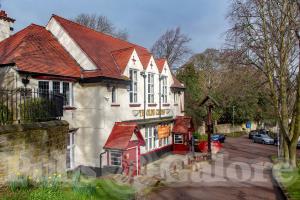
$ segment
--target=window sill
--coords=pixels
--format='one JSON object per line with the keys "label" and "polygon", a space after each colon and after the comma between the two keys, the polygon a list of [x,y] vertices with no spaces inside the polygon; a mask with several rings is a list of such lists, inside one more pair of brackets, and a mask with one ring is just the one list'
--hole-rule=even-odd
{"label": "window sill", "polygon": [[70,106],[66,106],[62,109],[67,110],[76,110],[78,108]]}
{"label": "window sill", "polygon": [[171,105],[169,104],[162,104],[163,107],[167,107]]}
{"label": "window sill", "polygon": [[140,107],[142,105],[140,104],[129,104],[129,107]]}
{"label": "window sill", "polygon": [[158,105],[155,103],[150,103],[149,102],[148,107],[156,107]]}
{"label": "window sill", "polygon": [[111,107],[120,107],[120,104],[111,104]]}

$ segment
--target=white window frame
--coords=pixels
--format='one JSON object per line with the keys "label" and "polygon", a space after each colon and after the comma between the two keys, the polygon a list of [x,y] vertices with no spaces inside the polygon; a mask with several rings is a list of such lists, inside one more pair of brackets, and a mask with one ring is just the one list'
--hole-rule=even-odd
{"label": "white window frame", "polygon": [[[184,139],[182,134],[174,134],[174,144],[183,144],[183,139]],[[181,136],[181,140],[178,140],[177,136]]]}
{"label": "white window frame", "polygon": [[69,152],[70,163],[68,164],[67,162],[66,165],[68,170],[76,168],[75,167],[75,132],[70,132],[68,136],[69,138],[69,143],[67,145],[67,155]]}
{"label": "white window frame", "polygon": [[129,69],[129,76],[131,80],[131,86],[129,92],[129,97],[130,103],[138,103],[138,70],[134,69]]}
{"label": "white window frame", "polygon": [[[122,166],[122,152],[117,150],[110,150],[109,153],[109,162],[110,166],[120,166],[118,167]],[[115,157],[116,156],[112,156],[113,153],[117,153],[121,156],[117,157],[116,157],[119,161],[119,164],[112,163],[113,161],[112,157]]]}
{"label": "white window frame", "polygon": [[148,103],[154,103],[154,93],[155,95],[154,89],[155,91],[154,87],[155,89],[154,84],[154,80],[155,74],[153,73],[148,73],[148,96],[147,101],[148,99]]}
{"label": "white window frame", "polygon": [[[147,126],[149,127],[145,127],[145,135],[144,139],[145,137],[146,147],[146,151],[150,151],[156,149],[159,145],[159,139],[155,137],[155,127],[153,126]],[[150,145],[151,143],[151,147]]]}
{"label": "white window frame", "polygon": [[179,95],[178,92],[174,92],[174,104],[178,104],[178,99]]}
{"label": "white window frame", "polygon": [[161,80],[162,82],[161,87],[162,87],[161,91],[162,91],[161,97],[162,99],[162,103],[167,104],[168,102],[168,80],[167,82],[168,77],[166,76],[162,76]]}
{"label": "white window frame", "polygon": [[[55,80],[38,80],[38,88],[40,91],[40,82],[48,82],[48,92],[54,92],[53,83],[55,82],[59,82],[60,84],[60,91],[59,93],[63,95],[64,95],[63,92],[63,85],[64,83],[69,84],[69,91],[68,98],[68,102],[66,105],[64,100],[64,105],[65,107],[72,106],[73,106],[73,83],[71,82]],[[44,92],[43,89],[42,92]]]}

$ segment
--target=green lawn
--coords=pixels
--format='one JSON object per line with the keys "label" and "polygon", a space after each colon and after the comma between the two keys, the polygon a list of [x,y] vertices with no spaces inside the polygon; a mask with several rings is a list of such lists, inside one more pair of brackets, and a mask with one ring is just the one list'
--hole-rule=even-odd
{"label": "green lawn", "polygon": [[80,181],[74,181],[73,177],[73,181],[67,182],[62,182],[56,185],[55,186],[56,182],[49,182],[45,185],[46,184],[39,184],[23,187],[13,187],[9,186],[6,190],[0,193],[0,199],[9,200],[92,200],[97,199],[106,200],[121,200],[134,199],[135,195],[135,192],[133,188],[127,185],[119,185],[115,182],[109,179],[80,179]]}
{"label": "green lawn", "polygon": [[289,195],[293,200],[300,199],[300,169],[293,171],[284,170],[280,170],[280,171],[277,175],[278,178],[281,183],[286,190]]}

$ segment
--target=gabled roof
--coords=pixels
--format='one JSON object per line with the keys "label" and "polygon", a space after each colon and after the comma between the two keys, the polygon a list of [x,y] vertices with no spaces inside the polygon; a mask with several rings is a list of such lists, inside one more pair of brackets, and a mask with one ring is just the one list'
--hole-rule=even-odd
{"label": "gabled roof", "polygon": [[51,33],[47,31],[44,27],[33,24],[26,28],[16,34],[5,40],[0,43],[0,64],[15,63],[19,71],[29,72],[33,73],[50,74],[65,76],[70,77],[80,77],[80,68],[78,64],[60,44],[54,37]]}
{"label": "gabled roof", "polygon": [[139,129],[138,128],[137,123],[131,122],[116,122],[111,132],[111,133],[104,146],[105,149],[110,149],[125,150],[133,145],[131,139],[134,133],[135,134],[137,135],[138,141],[137,141],[139,145],[144,146],[145,142],[141,133]]}
{"label": "gabled roof", "polygon": [[189,132],[193,132],[195,131],[192,119],[191,117],[183,116],[177,116],[175,120],[175,125],[174,123],[173,131],[171,132],[175,133],[179,133],[186,134]]}
{"label": "gabled roof", "polygon": [[[147,52],[149,53],[147,49],[138,45],[128,42],[94,30],[71,21],[63,18],[53,14],[53,17],[65,30],[69,35],[79,46],[87,55],[97,67],[103,74],[114,75],[121,75],[123,67],[118,66],[118,62],[115,62],[115,58],[113,54],[115,52],[123,49],[134,48],[138,52]],[[118,61],[124,66],[123,58],[118,58],[122,61]],[[125,57],[129,55],[127,53]]]}
{"label": "gabled roof", "polygon": [[132,47],[128,47],[130,48],[127,48],[119,50],[114,51],[111,53],[115,61],[122,73],[123,73],[127,65],[132,54],[134,50],[134,48]]}
{"label": "gabled roof", "polygon": [[167,59],[156,59],[155,62],[156,60],[156,64],[160,73],[163,71],[163,68],[165,64],[166,60]]}
{"label": "gabled roof", "polygon": [[151,58],[151,54],[146,54],[142,55],[139,55],[139,57],[144,69],[146,69],[148,66]]}

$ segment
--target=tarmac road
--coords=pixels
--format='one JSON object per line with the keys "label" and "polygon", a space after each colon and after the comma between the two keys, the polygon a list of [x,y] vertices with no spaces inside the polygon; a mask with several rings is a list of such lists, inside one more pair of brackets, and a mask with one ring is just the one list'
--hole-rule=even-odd
{"label": "tarmac road", "polygon": [[211,166],[203,168],[200,174],[192,174],[192,180],[184,183],[175,183],[166,187],[157,190],[150,194],[146,199],[157,200],[184,200],[190,200],[195,199],[200,200],[229,200],[233,199],[246,200],[265,200],[284,199],[279,189],[272,179],[271,162],[270,157],[277,154],[277,147],[272,145],[255,144],[245,136],[238,138],[227,138],[224,144],[223,152],[218,157],[215,162],[213,162]]}

